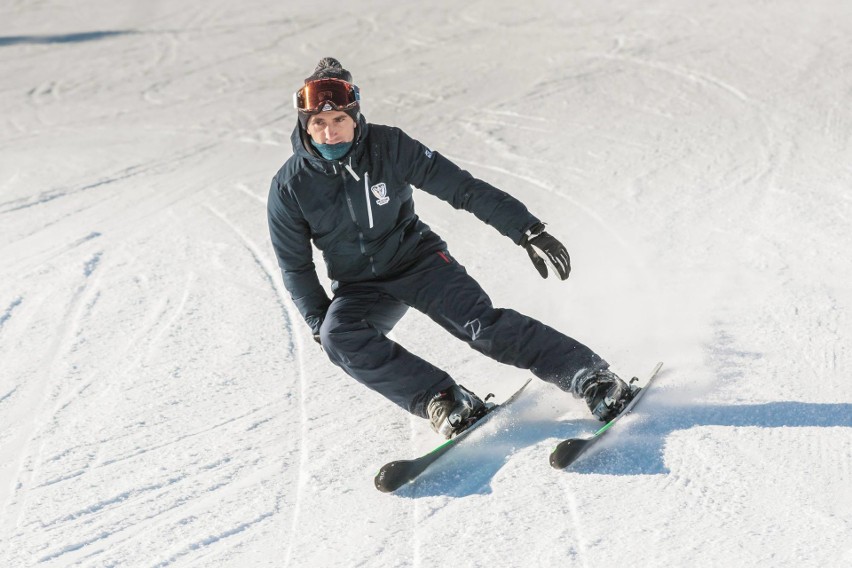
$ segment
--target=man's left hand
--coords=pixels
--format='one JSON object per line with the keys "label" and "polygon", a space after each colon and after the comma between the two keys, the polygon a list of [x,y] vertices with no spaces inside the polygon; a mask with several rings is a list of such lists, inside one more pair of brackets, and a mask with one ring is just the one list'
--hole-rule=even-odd
{"label": "man's left hand", "polygon": [[527,251],[532,262],[542,277],[547,279],[548,273],[548,264],[561,280],[567,280],[571,270],[569,254],[563,245],[556,239],[544,230],[544,224],[539,223],[533,226],[522,239],[521,244]]}

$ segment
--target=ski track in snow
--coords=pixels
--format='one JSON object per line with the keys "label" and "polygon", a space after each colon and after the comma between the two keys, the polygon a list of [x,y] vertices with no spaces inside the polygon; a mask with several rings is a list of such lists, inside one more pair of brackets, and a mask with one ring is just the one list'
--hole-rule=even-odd
{"label": "ski track in snow", "polygon": [[12,316],[13,311],[19,306],[20,306],[23,301],[23,297],[19,297],[14,300],[9,305],[0,316],[0,330],[2,327]]}
{"label": "ski track in snow", "polygon": [[305,403],[306,375],[303,358],[303,348],[301,344],[301,334],[296,331],[293,324],[299,321],[300,317],[280,282],[279,271],[271,269],[272,263],[263,257],[258,246],[224,215],[212,206],[207,206],[209,210],[236,234],[249,252],[277,297],[284,316],[286,316],[288,334],[292,343],[290,347],[297,353],[300,419],[300,430],[299,465],[296,480],[296,491],[289,533],[287,538],[288,546],[284,561],[285,568],[291,565],[294,547],[297,539],[303,504],[309,455],[305,443],[308,434],[307,421],[307,412]]}
{"label": "ski track in snow", "polygon": [[[458,157],[450,158],[459,163],[467,163],[481,169],[492,171],[521,180],[548,193],[565,200],[582,212],[617,241],[624,250],[626,258],[635,262],[636,257],[629,242],[599,214],[582,202],[572,197],[568,194],[534,177],[516,173],[505,168],[482,163],[473,162]],[[641,264],[636,267],[641,269]]]}
{"label": "ski track in snow", "polygon": [[[20,436],[25,441],[23,447],[30,448],[35,445],[35,452],[21,456],[15,477],[14,487],[24,489],[29,487],[32,479],[38,476],[43,450],[43,444],[34,443],[40,430],[53,421],[55,416],[62,408],[64,404],[61,398],[62,390],[56,387],[49,388],[54,379],[60,376],[63,356],[73,348],[73,337],[80,326],[80,322],[84,315],[87,303],[93,302],[96,295],[97,281],[90,280],[91,273],[84,274],[85,281],[77,286],[65,310],[65,315],[61,320],[55,340],[49,350],[49,364],[45,375],[37,389],[31,389],[28,407],[39,409],[30,416]],[[24,500],[17,516],[16,527],[21,528],[21,515],[26,505],[26,492],[23,492]],[[47,394],[37,402],[37,396]]]}
{"label": "ski track in snow", "polygon": [[581,565],[585,568],[589,566],[586,560],[587,554],[585,549],[583,532],[582,527],[583,526],[576,500],[568,485],[567,479],[562,485],[565,491],[575,536],[580,557]]}

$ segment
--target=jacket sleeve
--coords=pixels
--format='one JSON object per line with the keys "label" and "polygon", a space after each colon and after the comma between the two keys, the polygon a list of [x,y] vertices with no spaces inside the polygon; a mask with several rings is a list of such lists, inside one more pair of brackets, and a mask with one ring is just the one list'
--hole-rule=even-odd
{"label": "jacket sleeve", "polygon": [[473,176],[437,152],[432,151],[400,130],[395,129],[398,134],[398,162],[406,173],[407,182],[432,194],[449,203],[456,209],[464,209],[519,244],[526,231],[534,225],[541,222],[521,202],[507,193]]}
{"label": "jacket sleeve", "polygon": [[318,334],[330,301],[318,278],[313,260],[313,253],[310,240],[310,230],[297,205],[275,178],[272,182],[267,203],[268,222],[272,243],[283,277],[284,284],[297,308],[314,334]]}

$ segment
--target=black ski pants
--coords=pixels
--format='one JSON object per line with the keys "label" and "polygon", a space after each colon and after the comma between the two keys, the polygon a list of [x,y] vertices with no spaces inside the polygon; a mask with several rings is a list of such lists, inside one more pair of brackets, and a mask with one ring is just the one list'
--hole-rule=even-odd
{"label": "black ski pants", "polygon": [[403,274],[387,280],[343,284],[337,289],[320,330],[322,346],[331,361],[357,380],[415,415],[427,417],[426,406],[434,394],[456,383],[448,373],[406,350],[386,336],[410,306],[426,314],[445,329],[474,349],[500,362],[529,370],[538,377],[570,392],[574,377],[585,371],[609,367],[607,363],[583,344],[534,319],[509,309],[497,309],[477,282],[445,251],[438,251],[423,258]]}

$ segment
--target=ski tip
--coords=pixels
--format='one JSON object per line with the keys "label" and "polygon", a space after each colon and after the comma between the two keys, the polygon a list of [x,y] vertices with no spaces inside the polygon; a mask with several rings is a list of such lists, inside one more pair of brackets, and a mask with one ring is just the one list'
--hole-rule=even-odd
{"label": "ski tip", "polygon": [[403,485],[404,481],[392,475],[388,475],[392,472],[392,467],[385,466],[377,473],[374,479],[374,483],[377,490],[384,493],[391,493]]}
{"label": "ski tip", "polygon": [[383,493],[390,493],[394,492],[397,488],[389,487],[382,485],[377,479],[375,483],[375,485],[376,489]]}
{"label": "ski tip", "polygon": [[374,484],[377,489],[384,493],[392,493],[410,481],[413,477],[411,469],[412,465],[412,460],[397,460],[399,461],[390,462],[381,467],[374,479]]}
{"label": "ski tip", "polygon": [[559,452],[558,453],[555,448],[554,451],[550,454],[549,461],[550,465],[555,469],[563,469],[567,466],[569,462],[565,461],[562,457]]}
{"label": "ski tip", "polygon": [[570,438],[559,443],[550,455],[550,465],[556,469],[563,469],[567,467],[577,459],[582,454],[589,442],[587,439],[574,438]]}

